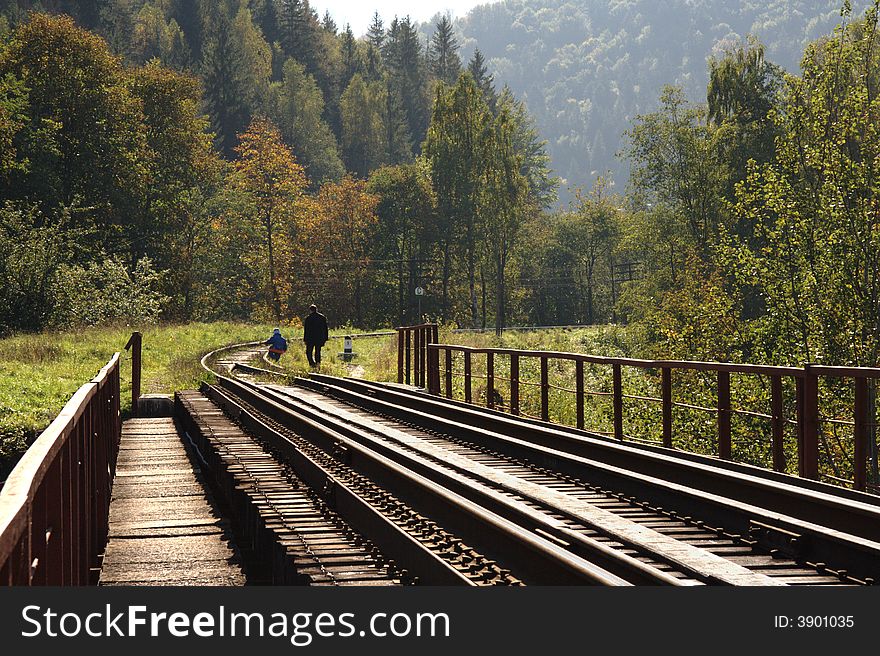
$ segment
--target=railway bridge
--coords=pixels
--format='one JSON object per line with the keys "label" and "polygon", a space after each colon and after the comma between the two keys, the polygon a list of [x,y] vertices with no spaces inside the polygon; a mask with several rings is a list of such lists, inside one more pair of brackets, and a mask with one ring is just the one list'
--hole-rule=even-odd
{"label": "railway bridge", "polygon": [[[134,334],[132,418],[120,420],[119,354],[77,393],[21,460],[0,493],[0,582],[4,585],[105,585],[520,586],[524,585],[681,586],[872,586],[880,574],[880,500],[871,486],[875,459],[870,388],[880,369],[823,367],[796,368],[607,358],[582,354],[471,348],[439,342],[436,325],[398,328],[398,381],[385,383],[320,375],[293,377],[263,361],[259,343],[227,346],[204,356],[205,381],[199,390],[183,390],[164,400],[139,396],[140,335]],[[734,420],[766,421],[770,468],[741,462]],[[692,453],[682,448],[674,414],[685,411],[712,414],[712,452]],[[824,378],[848,381],[854,396],[851,419],[822,416],[819,391]],[[829,469],[820,423],[845,422],[853,436],[846,466]],[[716,403],[709,406],[675,400],[673,382],[697,375],[712,378]],[[731,377],[759,377],[766,382],[766,411],[740,409]],[[635,405],[655,404],[660,412],[655,439],[629,435]],[[658,396],[624,387],[626,370],[657,377]],[[593,429],[594,399],[606,403],[608,430]],[[608,370],[609,389],[590,389],[596,368]],[[562,370],[570,372],[571,387],[553,382]],[[567,416],[553,400],[573,396]]]}

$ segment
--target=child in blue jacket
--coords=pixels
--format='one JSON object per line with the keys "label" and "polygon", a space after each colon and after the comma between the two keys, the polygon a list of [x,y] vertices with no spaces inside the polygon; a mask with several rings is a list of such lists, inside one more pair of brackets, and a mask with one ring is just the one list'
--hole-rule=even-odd
{"label": "child in blue jacket", "polygon": [[279,361],[280,357],[288,349],[287,340],[281,336],[280,329],[275,328],[272,335],[264,344],[269,345],[269,350],[268,357],[275,362]]}

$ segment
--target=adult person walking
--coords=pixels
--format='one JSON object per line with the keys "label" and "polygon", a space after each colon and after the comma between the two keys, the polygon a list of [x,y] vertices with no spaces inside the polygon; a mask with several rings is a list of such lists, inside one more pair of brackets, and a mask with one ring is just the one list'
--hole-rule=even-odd
{"label": "adult person walking", "polygon": [[317,305],[310,305],[310,313],[303,322],[304,332],[303,340],[306,345],[306,353],[310,366],[314,368],[320,365],[321,361],[321,349],[328,340],[328,326],[326,317],[317,311]]}

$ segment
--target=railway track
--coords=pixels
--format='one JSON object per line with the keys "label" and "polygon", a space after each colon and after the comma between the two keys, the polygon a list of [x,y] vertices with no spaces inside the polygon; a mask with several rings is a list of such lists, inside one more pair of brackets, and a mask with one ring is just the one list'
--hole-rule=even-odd
{"label": "railway track", "polygon": [[[205,404],[209,399],[273,456],[278,466],[292,469],[312,491],[311,496],[339,514],[332,517],[349,528],[351,539],[368,544],[375,561],[363,561],[376,580],[399,583],[669,585],[796,585],[851,586],[872,584],[880,572],[880,506],[870,496],[798,481],[752,468],[640,448],[468,407],[392,386],[319,376],[294,380],[292,384],[258,384],[253,377],[270,375],[247,363],[254,358],[253,344],[206,356],[204,364],[218,375],[217,385],[204,388]],[[386,522],[412,538],[392,540]],[[343,504],[333,493],[340,485],[352,496]],[[371,522],[364,521],[363,513],[376,515]],[[321,472],[301,475],[312,466]]]}

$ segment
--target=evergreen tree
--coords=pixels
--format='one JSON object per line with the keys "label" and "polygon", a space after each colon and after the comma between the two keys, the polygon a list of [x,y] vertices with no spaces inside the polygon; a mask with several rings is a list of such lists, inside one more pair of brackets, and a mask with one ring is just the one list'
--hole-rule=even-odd
{"label": "evergreen tree", "polygon": [[327,32],[333,35],[337,35],[337,26],[335,22],[330,14],[329,10],[326,10],[322,19],[322,28]]}
{"label": "evergreen tree", "polygon": [[260,29],[265,39],[269,44],[273,44],[280,39],[278,16],[275,0],[251,0],[250,6],[254,22]]}
{"label": "evergreen tree", "polygon": [[339,156],[336,138],[323,118],[324,102],[322,92],[311,75],[307,74],[303,65],[291,58],[284,65],[283,81],[272,86],[271,116],[281,130],[285,142],[290,146],[315,186],[327,180],[338,181],[344,175],[344,167]]}
{"label": "evergreen tree", "polygon": [[369,44],[379,51],[383,49],[385,41],[386,35],[383,22],[377,10],[374,14],[372,21],[367,33],[366,37]]}
{"label": "evergreen tree", "polygon": [[98,13],[100,33],[105,37],[113,52],[123,55],[129,55],[131,44],[131,36],[134,29],[134,24],[142,2],[137,0],[115,0],[99,7]]}
{"label": "evergreen tree", "polygon": [[454,34],[452,22],[448,15],[443,15],[436,25],[435,31],[431,39],[428,56],[430,63],[431,71],[436,78],[449,85],[454,84],[461,71],[461,62],[457,53],[458,49],[458,43]]}
{"label": "evergreen tree", "polygon": [[341,97],[340,104],[343,128],[342,142],[344,158],[348,169],[362,178],[366,178],[372,170],[383,164],[384,157],[382,115],[384,101],[381,83],[366,84],[360,75],[356,74]]}
{"label": "evergreen tree", "polygon": [[341,87],[347,87],[351,79],[356,73],[360,72],[361,66],[360,58],[357,41],[349,24],[346,24],[345,28],[340,37],[340,45],[342,61],[342,70]]}
{"label": "evergreen tree", "polygon": [[408,17],[402,20],[395,18],[392,22],[384,47],[383,54],[384,63],[388,70],[388,76],[402,102],[408,130],[415,144],[421,144],[426,133],[429,120],[430,104],[427,87],[427,77],[424,65],[423,53],[416,29]]}
{"label": "evergreen tree", "polygon": [[278,8],[279,40],[287,58],[292,57],[306,66],[311,73],[314,65],[316,42],[313,23],[317,22],[312,10],[307,0],[278,0]]}
{"label": "evergreen tree", "polygon": [[384,109],[382,117],[384,132],[385,161],[392,165],[396,165],[411,162],[413,158],[412,141],[403,107],[399,86],[393,84],[392,79],[386,78],[382,83],[384,87]]}
{"label": "evergreen tree", "polygon": [[476,48],[473,56],[467,67],[468,71],[474,79],[477,86],[483,94],[484,99],[494,114],[496,112],[497,94],[493,85],[493,76],[488,74],[483,55],[479,48]]}
{"label": "evergreen tree", "polygon": [[203,34],[204,24],[202,10],[202,5],[205,0],[170,0],[169,18],[174,19],[184,33],[191,56],[195,62],[203,61],[202,45],[204,36]]}
{"label": "evergreen tree", "polygon": [[212,121],[212,129],[217,136],[218,145],[227,154],[231,154],[236,143],[237,135],[245,129],[254,110],[265,101],[269,80],[271,76],[271,51],[252,22],[249,11],[244,0],[234,18],[226,12],[215,7],[204,10],[204,54],[201,68],[205,87],[205,99]]}

